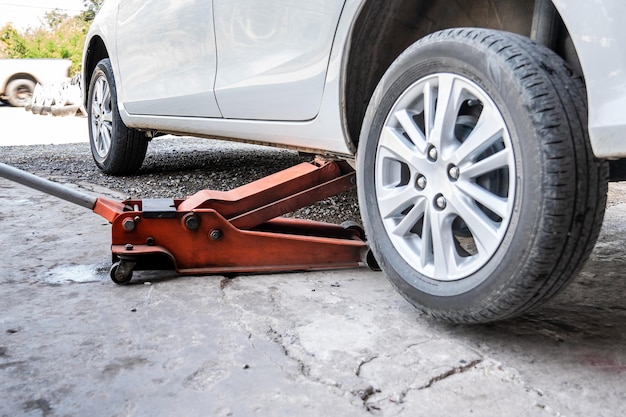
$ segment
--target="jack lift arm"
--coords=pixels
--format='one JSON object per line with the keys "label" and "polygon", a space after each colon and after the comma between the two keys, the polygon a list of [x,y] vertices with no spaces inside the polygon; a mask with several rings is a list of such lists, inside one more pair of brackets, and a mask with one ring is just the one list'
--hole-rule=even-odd
{"label": "jack lift arm", "polygon": [[349,222],[341,225],[286,218],[280,216],[355,187],[355,173],[346,162],[317,159],[311,163],[303,163],[226,192],[207,190],[200,191],[186,199],[152,199],[117,201],[85,194],[1,163],[0,176],[87,208],[109,221],[112,226],[112,256],[111,279],[118,284],[129,284],[134,270],[174,269],[180,274],[227,274],[351,268],[364,264],[377,270],[376,262],[365,241],[363,230],[357,225]]}

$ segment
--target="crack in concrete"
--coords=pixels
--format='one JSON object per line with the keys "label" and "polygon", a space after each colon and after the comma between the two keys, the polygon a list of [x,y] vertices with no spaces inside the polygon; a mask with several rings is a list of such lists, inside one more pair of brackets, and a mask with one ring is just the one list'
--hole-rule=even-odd
{"label": "crack in concrete", "polygon": [[[328,381],[313,375],[312,375],[310,366],[306,365],[305,361],[293,355],[285,344],[285,337],[268,323],[267,336],[282,349],[285,356],[297,364],[300,375],[305,378],[310,382],[322,385],[336,391],[336,395],[341,396],[348,394],[359,400],[355,403],[351,402],[349,403],[356,407],[361,405],[367,412],[372,413],[381,410],[381,407],[376,404],[376,402],[370,403],[368,400],[375,395],[381,393],[381,390],[371,385],[361,389],[348,389],[344,385],[337,381]],[[362,366],[376,359],[380,356],[376,354],[368,357],[362,360],[355,371],[358,378]]]}
{"label": "crack in concrete", "polygon": [[279,346],[285,356],[296,363],[298,367],[299,373],[303,376],[315,382],[321,383],[325,385],[329,385],[331,384],[326,384],[322,381],[310,375],[310,367],[306,365],[304,361],[290,354],[289,350],[286,346],[284,342],[284,336],[272,327],[271,324],[268,324],[269,330],[268,328],[267,334],[271,341]]}
{"label": "crack in concrete", "polygon": [[378,353],[374,355],[371,355],[364,359],[360,361],[355,371],[355,375],[358,377],[360,377],[360,373],[363,366],[371,362],[379,357]]}
{"label": "crack in concrete", "polygon": [[438,382],[442,381],[454,375],[460,374],[469,371],[479,364],[483,362],[484,359],[476,359],[462,366],[456,367],[429,379],[425,384],[415,387],[410,386],[400,392],[400,393],[393,397],[387,397],[378,399],[372,402],[368,402],[364,399],[364,406],[368,412],[379,411],[382,408],[378,404],[388,401],[397,405],[404,403],[404,400],[409,392],[427,389],[431,387]]}
{"label": "crack in concrete", "polygon": [[[368,413],[378,415],[389,403],[401,408],[404,399],[410,391],[426,389],[434,384],[451,376],[465,372],[482,362],[482,359],[475,360],[452,369],[431,378],[423,385],[416,387],[413,382],[408,384],[402,391],[391,396],[380,397],[382,390],[362,377],[364,367],[380,358],[381,353],[372,353],[367,356],[360,358],[354,370],[354,375],[364,384],[352,384],[345,386],[340,381],[328,380],[321,376],[316,374],[315,369],[308,363],[309,359],[316,360],[313,356],[307,358],[307,352],[302,350],[301,346],[294,349],[290,348],[295,344],[299,344],[298,335],[276,328],[270,320],[266,320],[265,338],[277,345],[284,356],[294,364],[294,368],[287,369],[279,362],[270,358],[283,372],[298,375],[312,383],[320,385],[332,390],[340,397],[348,395],[353,398],[349,403],[356,408],[362,408]],[[247,310],[232,300],[227,299],[228,289],[237,281],[230,277],[223,277],[219,284],[223,301],[240,312],[237,322],[248,331],[248,340],[251,346],[256,349],[253,334],[260,335],[246,327],[244,310],[255,316],[256,312]],[[270,289],[267,295],[272,313],[280,314],[282,302],[278,293]],[[404,347],[404,351],[431,341],[431,339],[412,343]]]}
{"label": "crack in concrete", "polygon": [[421,390],[429,388],[434,384],[454,375],[459,374],[466,372],[470,370],[483,361],[483,359],[477,359],[465,365],[458,367],[453,368],[443,373],[432,378],[425,384],[421,386],[416,388],[416,390]]}
{"label": "crack in concrete", "polygon": [[[327,379],[322,375],[316,375],[316,369],[309,364],[309,360],[314,361],[315,357],[303,350],[297,335],[274,326],[270,320],[265,320],[265,338],[275,344],[286,358],[295,366],[288,370],[280,363],[270,358],[283,372],[290,373],[306,379],[311,383],[318,384],[334,391],[336,395],[342,397],[346,395],[352,397],[350,404],[356,408],[362,408],[369,413],[377,414],[386,408],[387,403],[400,406],[410,391],[426,389],[436,383],[456,374],[466,372],[481,363],[483,359],[478,359],[454,368],[431,378],[424,384],[419,387],[410,382],[402,391],[391,396],[379,397],[383,390],[363,378],[362,374],[365,366],[381,358],[381,353],[372,353],[367,356],[359,358],[356,366],[353,370],[354,374],[363,384],[351,383],[347,386],[339,381]],[[228,289],[235,281],[231,278],[225,277],[219,282],[223,300],[241,313],[238,322],[243,328],[247,329],[243,311],[247,311],[254,316],[257,312],[246,310],[232,300],[225,299]],[[280,314],[282,302],[280,299],[280,295],[270,289],[267,295],[270,307],[272,313]],[[256,349],[253,334],[261,335],[259,333],[248,329],[248,339],[251,346]],[[431,341],[431,339],[412,343],[404,347],[404,351]]]}
{"label": "crack in concrete", "polygon": [[234,282],[235,277],[228,276],[224,276],[220,281],[219,283],[220,289],[223,292],[227,287],[231,286]]}

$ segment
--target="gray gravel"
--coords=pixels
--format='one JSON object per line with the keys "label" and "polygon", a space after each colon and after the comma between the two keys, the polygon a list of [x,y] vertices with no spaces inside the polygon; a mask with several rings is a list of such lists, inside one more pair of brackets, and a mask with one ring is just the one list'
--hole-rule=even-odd
{"label": "gray gravel", "polygon": [[[155,139],[151,142],[144,164],[137,174],[130,176],[108,176],[98,170],[92,158],[88,143],[53,145],[9,146],[0,148],[0,160],[15,167],[56,181],[80,184],[91,184],[106,188],[129,198],[185,197],[203,189],[210,189],[226,191],[300,163],[310,161],[313,157],[301,155],[294,151],[214,140],[168,136]],[[328,199],[293,213],[294,217],[338,223],[345,221],[360,221],[356,192],[352,191]]]}

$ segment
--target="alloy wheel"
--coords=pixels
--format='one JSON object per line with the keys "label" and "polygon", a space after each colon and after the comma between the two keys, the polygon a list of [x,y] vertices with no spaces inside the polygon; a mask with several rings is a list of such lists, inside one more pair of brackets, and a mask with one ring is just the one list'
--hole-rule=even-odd
{"label": "alloy wheel", "polygon": [[515,161],[510,136],[503,118],[494,102],[482,88],[464,76],[448,73],[440,73],[420,79],[408,88],[394,104],[385,122],[377,147],[375,180],[378,207],[386,233],[401,257],[419,273],[435,280],[450,281],[465,278],[478,270],[490,260],[501,244],[511,219],[515,193]]}

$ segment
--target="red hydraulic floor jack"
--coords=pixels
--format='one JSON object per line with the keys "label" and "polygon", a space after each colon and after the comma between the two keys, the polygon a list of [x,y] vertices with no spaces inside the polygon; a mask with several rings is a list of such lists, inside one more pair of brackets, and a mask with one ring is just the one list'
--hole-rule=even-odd
{"label": "red hydraulic floor jack", "polygon": [[134,270],[174,269],[181,274],[227,274],[350,268],[364,264],[376,270],[377,265],[365,241],[364,233],[358,225],[350,223],[340,225],[280,217],[285,214],[355,187],[355,172],[346,162],[317,159],[311,163],[303,163],[227,192],[203,190],[185,199],[156,199],[128,200],[120,202],[85,194],[0,163],[0,176],[93,210],[112,224],[112,256],[111,279],[118,284],[129,284]]}

